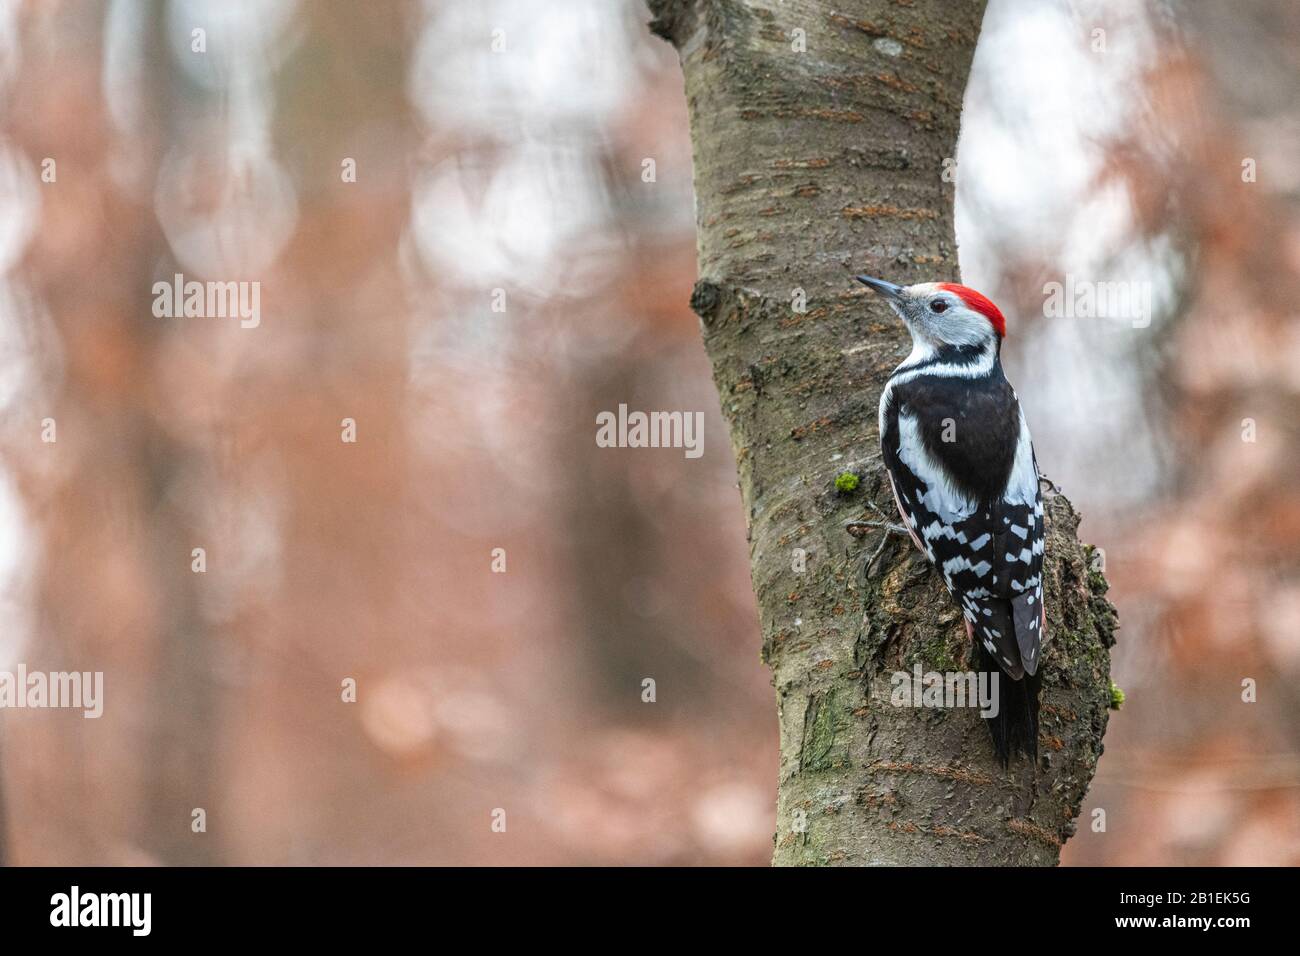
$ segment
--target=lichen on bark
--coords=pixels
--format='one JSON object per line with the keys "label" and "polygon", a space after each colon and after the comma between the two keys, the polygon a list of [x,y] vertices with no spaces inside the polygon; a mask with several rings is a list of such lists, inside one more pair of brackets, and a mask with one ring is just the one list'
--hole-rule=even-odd
{"label": "lichen on bark", "polygon": [[[1116,622],[1103,580],[1077,536],[1078,516],[1064,496],[1049,497],[1046,575],[1049,617],[1038,763],[996,764],[985,727],[974,709],[935,710],[892,706],[890,676],[919,662],[926,671],[965,668],[970,653],[963,624],[937,575],[905,538],[872,526],[894,515],[878,452],[875,411],[883,382],[910,347],[904,330],[849,277],[863,270],[903,283],[958,277],[951,185],[941,173],[954,157],[962,98],[984,3],[785,0],[651,0],[652,29],[676,46],[682,61],[694,157],[700,278],[692,296],[732,439],[749,531],[751,569],[762,631],[762,654],[774,674],[781,741],[775,864],[1054,864],[1071,833],[1101,752],[1110,699],[1109,654]],[[861,479],[850,495],[835,480],[848,471]],[[806,564],[790,560],[796,547],[807,552]]]}

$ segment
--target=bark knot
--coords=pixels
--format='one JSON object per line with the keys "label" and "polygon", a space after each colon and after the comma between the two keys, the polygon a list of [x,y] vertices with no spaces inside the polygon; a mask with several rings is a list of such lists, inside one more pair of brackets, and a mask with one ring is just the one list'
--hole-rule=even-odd
{"label": "bark knot", "polygon": [[706,325],[711,324],[716,317],[722,298],[722,290],[720,286],[708,279],[700,279],[695,284],[690,301],[690,307]]}

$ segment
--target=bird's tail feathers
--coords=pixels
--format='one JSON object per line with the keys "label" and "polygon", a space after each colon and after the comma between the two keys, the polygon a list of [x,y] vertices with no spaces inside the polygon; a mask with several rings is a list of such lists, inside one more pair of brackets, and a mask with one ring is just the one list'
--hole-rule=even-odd
{"label": "bird's tail feathers", "polygon": [[974,642],[975,664],[978,672],[990,674],[989,685],[997,706],[995,714],[983,717],[990,732],[996,754],[1005,767],[1013,755],[1023,754],[1036,762],[1038,753],[1039,707],[1039,694],[1041,686],[1041,674],[1027,674],[1020,680],[1013,679],[1002,671],[994,657],[978,638]]}

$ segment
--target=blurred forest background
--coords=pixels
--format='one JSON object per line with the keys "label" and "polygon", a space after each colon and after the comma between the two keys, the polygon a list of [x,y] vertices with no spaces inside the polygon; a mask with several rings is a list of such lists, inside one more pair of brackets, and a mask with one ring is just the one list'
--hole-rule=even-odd
{"label": "blurred forest background", "polygon": [[[735,469],[689,298],[695,274],[690,150],[679,66],[638,0],[359,2],[340,0],[1,0],[0,34],[0,668],[105,671],[104,717],[59,710],[0,711],[0,782],[8,857],[15,864],[321,864],[766,863],[771,854],[778,747],[773,691],[762,663]],[[1085,514],[1082,536],[1102,547],[1122,623],[1113,676],[1126,693],[1066,864],[1300,864],[1300,143],[1300,7],[1289,0],[1166,2],[991,0],[969,87],[956,171],[963,280],[998,300],[1011,319],[1004,360],[1028,412],[1041,466]],[[174,275],[261,282],[262,322],[153,317],[151,285]],[[618,408],[704,411],[706,453],[596,447],[595,414]],[[1150,282],[1152,322],[1044,317],[1043,285],[1064,280]],[[207,573],[191,572],[192,548],[206,548]],[[357,443],[339,440],[343,418],[356,419]],[[190,831],[194,807],[207,811],[206,833]],[[492,549],[505,548],[507,572],[492,573]],[[45,418],[57,422],[57,442],[40,441]]]}

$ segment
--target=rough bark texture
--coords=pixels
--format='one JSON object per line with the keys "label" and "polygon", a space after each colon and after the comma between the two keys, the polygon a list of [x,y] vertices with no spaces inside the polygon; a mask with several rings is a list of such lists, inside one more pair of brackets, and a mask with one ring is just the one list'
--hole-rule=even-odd
{"label": "rough bark texture", "polygon": [[[1116,622],[1103,579],[1076,538],[1077,516],[1063,496],[1048,501],[1047,589],[1049,615],[1039,763],[995,764],[987,731],[974,709],[930,710],[890,705],[894,671],[965,669],[970,649],[961,619],[936,574],[903,536],[846,532],[846,523],[895,515],[878,453],[876,408],[882,383],[911,347],[905,332],[880,301],[850,280],[857,271],[904,283],[957,278],[951,186],[941,177],[945,159],[954,157],[964,88],[981,21],[984,3],[946,0],[651,0],[652,30],[675,45],[683,64],[694,154],[700,276],[693,297],[732,438],[749,526],[752,574],[763,633],[763,657],[773,670],[780,720],[781,758],[775,864],[1056,864],[1097,765],[1109,711],[1109,651]],[[853,494],[836,493],[834,479],[849,470],[863,479]],[[794,549],[807,551],[806,571],[795,571]]]}

